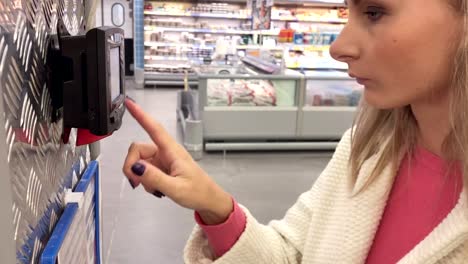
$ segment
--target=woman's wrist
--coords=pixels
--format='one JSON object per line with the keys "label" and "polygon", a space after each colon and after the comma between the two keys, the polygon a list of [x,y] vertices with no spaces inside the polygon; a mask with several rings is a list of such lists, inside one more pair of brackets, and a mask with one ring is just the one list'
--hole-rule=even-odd
{"label": "woman's wrist", "polygon": [[198,211],[199,216],[206,225],[216,225],[224,223],[229,217],[233,210],[233,203],[232,198],[227,192],[221,191],[211,199],[213,202],[212,206],[209,207],[209,209],[203,210]]}

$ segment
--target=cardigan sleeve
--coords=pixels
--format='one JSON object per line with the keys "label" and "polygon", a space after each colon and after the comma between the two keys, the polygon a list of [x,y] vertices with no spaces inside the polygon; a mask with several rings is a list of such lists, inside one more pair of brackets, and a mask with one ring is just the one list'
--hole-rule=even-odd
{"label": "cardigan sleeve", "polygon": [[195,219],[197,223],[201,228],[206,236],[216,256],[222,256],[226,252],[232,247],[243,232],[245,228],[246,224],[246,218],[245,214],[236,201],[232,198],[233,206],[233,211],[225,222],[217,225],[206,225],[203,221],[198,212],[195,212]]}
{"label": "cardigan sleeve", "polygon": [[344,179],[339,175],[347,175],[342,171],[347,169],[350,149],[350,130],[344,134],[332,158],[311,189],[300,195],[297,201],[287,212],[283,219],[271,221],[268,225],[260,224],[244,206],[240,205],[246,216],[246,226],[244,231],[230,250],[220,257],[216,258],[205,235],[199,226],[195,227],[184,249],[184,260],[186,264],[205,264],[212,263],[216,264],[253,263],[258,264],[285,263],[301,263],[302,256],[308,230],[312,217],[320,217],[320,215],[314,215],[314,209],[328,205],[335,195],[334,188]]}

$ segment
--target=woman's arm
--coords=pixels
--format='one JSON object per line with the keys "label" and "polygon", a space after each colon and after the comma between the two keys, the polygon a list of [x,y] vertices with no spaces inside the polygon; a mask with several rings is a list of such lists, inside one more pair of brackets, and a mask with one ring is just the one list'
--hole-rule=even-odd
{"label": "woman's arm", "polygon": [[272,221],[267,225],[263,225],[259,223],[246,208],[241,207],[246,215],[246,228],[232,248],[219,258],[216,258],[211,249],[208,241],[204,233],[200,227],[196,226],[190,237],[185,249],[184,259],[186,264],[205,263],[241,263],[246,264],[253,263],[257,264],[286,263],[301,263],[303,251],[311,221],[317,208],[327,205],[327,201],[332,200],[335,195],[334,191],[336,187],[342,180],[339,175],[346,175],[346,173],[339,173],[339,171],[346,167],[348,161],[350,145],[350,134],[348,131],[343,137],[336,150],[335,154],[327,166],[310,190],[300,195],[297,201],[287,212],[284,218],[279,221]]}

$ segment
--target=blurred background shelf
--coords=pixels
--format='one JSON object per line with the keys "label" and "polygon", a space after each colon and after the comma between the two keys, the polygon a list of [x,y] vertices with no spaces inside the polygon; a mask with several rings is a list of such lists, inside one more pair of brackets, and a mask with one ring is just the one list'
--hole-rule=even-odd
{"label": "blurred background shelf", "polygon": [[145,42],[144,45],[147,46],[154,47],[165,46],[184,47],[190,47],[203,48],[207,48],[211,49],[215,47],[214,45],[204,44],[205,45],[201,44],[183,43],[177,43],[159,42]]}
{"label": "blurred background shelf", "polygon": [[[298,59],[292,58],[283,64],[299,70],[311,68],[307,61],[314,60],[328,52],[328,47],[347,22],[346,6],[342,0],[275,0],[270,12],[271,19],[269,29],[254,29],[253,6],[248,5],[249,1],[243,0],[226,0],[217,2],[193,0],[172,0],[156,1],[145,1],[143,13],[144,17],[143,36],[144,64],[145,74],[143,83],[155,83],[158,77],[163,82],[172,81],[181,77],[177,74],[185,69],[193,71],[199,64],[209,64],[216,61],[234,65],[247,55],[263,56],[267,53],[271,53],[271,61],[278,63],[286,56],[299,56],[304,58]],[[289,35],[286,40],[283,33],[286,28],[303,35],[302,39]],[[172,74],[179,76],[168,80],[167,76]],[[334,65],[330,63],[323,63],[320,57],[320,65]],[[158,74],[154,74],[154,69],[158,69]],[[318,64],[313,62],[312,69]],[[332,59],[328,56],[324,60]],[[194,78],[192,82],[198,81]],[[303,68],[302,64],[308,67]]]}
{"label": "blurred background shelf", "polygon": [[348,21],[348,19],[332,18],[307,18],[287,17],[272,17],[272,20],[275,21],[297,22],[301,22],[320,23],[329,23],[342,24],[346,24]]}
{"label": "blurred background shelf", "polygon": [[165,16],[174,17],[184,17],[205,18],[221,18],[226,19],[224,18],[231,19],[250,19],[253,17],[249,16],[245,16],[232,14],[214,13],[197,13],[193,12],[179,13],[169,13],[161,11],[144,11],[144,14],[147,15]]}
{"label": "blurred background shelf", "polygon": [[177,32],[200,33],[213,34],[252,34],[256,33],[254,31],[246,30],[232,30],[228,29],[224,30],[209,29],[197,28],[177,28],[163,27],[145,26],[145,31],[156,32],[162,32],[166,31]]}

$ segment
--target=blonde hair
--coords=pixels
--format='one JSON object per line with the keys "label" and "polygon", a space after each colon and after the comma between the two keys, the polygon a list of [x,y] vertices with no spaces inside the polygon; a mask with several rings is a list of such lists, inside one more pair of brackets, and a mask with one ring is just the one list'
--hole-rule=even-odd
{"label": "blonde hair", "polygon": [[[416,144],[418,128],[416,120],[409,106],[386,110],[378,109],[367,104],[362,100],[351,133],[351,152],[350,159],[351,175],[350,188],[354,187],[361,167],[365,161],[378,152],[382,154],[370,176],[361,191],[371,184],[376,177],[391,163],[394,174],[398,169],[400,160],[404,154],[411,154]],[[453,8],[463,16],[464,22],[461,40],[455,56],[450,94],[450,118],[451,131],[444,141],[443,148],[444,154],[448,159],[461,161],[464,186],[468,188],[468,0],[450,0]],[[381,149],[382,145],[387,142],[386,148]]]}

